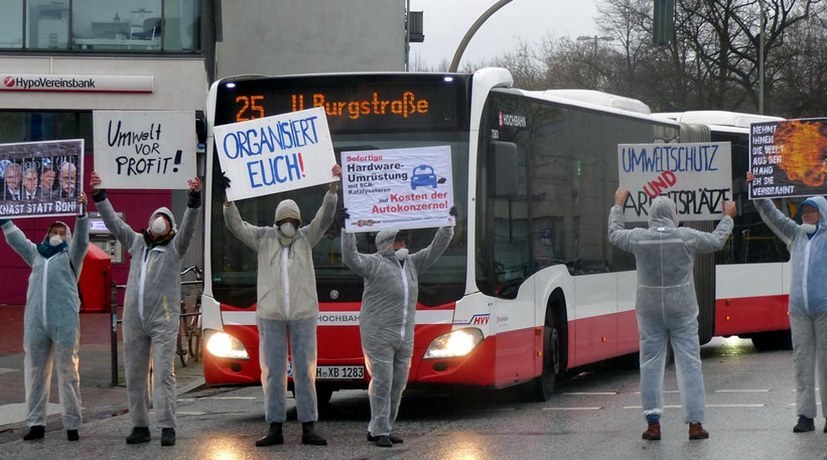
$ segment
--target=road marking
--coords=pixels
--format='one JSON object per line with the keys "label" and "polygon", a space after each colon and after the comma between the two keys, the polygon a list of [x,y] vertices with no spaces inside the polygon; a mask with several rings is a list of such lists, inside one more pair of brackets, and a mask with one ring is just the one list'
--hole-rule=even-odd
{"label": "road marking", "polygon": [[[679,392],[679,390],[663,390],[662,393],[665,394],[678,394]],[[640,391],[637,391],[632,394],[640,394]]]}
{"label": "road marking", "polygon": [[596,396],[603,395],[616,395],[619,393],[616,391],[612,391],[608,392],[572,392],[564,393],[564,395],[571,396],[587,396],[598,395]]}
{"label": "road marking", "polygon": [[600,410],[604,408],[601,406],[597,406],[593,407],[547,407],[540,409],[543,411],[581,411]]}
{"label": "road marking", "polygon": [[[663,408],[666,409],[677,409],[681,408],[681,405],[664,405]],[[624,406],[623,409],[634,409],[638,410],[642,409],[642,406]]]}
{"label": "road marking", "polygon": [[199,399],[225,400],[255,400],[256,398],[257,397],[239,396],[211,396],[209,397],[204,397]]}
{"label": "road marking", "polygon": [[0,375],[8,373],[16,372],[20,371],[20,369],[4,368],[0,368]]}
{"label": "road marking", "polygon": [[193,416],[197,416],[206,415],[207,413],[208,412],[198,411],[176,411],[176,415]]}
{"label": "road marking", "polygon": [[765,407],[765,404],[706,404],[706,407],[721,408],[748,408]]}
{"label": "road marking", "polygon": [[715,390],[715,393],[767,393],[771,391],[768,389],[722,389],[718,390]]}
{"label": "road marking", "polygon": [[180,398],[176,401],[180,403],[183,402],[193,402],[197,400],[194,398]]}

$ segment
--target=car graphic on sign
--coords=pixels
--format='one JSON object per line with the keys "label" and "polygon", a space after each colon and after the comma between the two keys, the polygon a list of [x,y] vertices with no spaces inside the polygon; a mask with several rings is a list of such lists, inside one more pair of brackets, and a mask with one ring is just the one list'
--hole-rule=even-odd
{"label": "car graphic on sign", "polygon": [[432,167],[428,165],[420,165],[413,169],[411,177],[411,186],[412,190],[416,190],[417,187],[426,186],[430,186],[435,189],[437,186],[437,178]]}

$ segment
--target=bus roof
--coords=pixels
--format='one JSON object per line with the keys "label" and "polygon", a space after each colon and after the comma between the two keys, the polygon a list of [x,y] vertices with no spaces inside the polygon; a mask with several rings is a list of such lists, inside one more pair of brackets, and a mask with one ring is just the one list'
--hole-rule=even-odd
{"label": "bus roof", "polygon": [[665,112],[652,114],[655,116],[668,119],[683,123],[692,124],[703,124],[709,126],[713,131],[730,132],[741,132],[749,128],[752,123],[768,122],[773,121],[781,121],[785,119],[766,115],[751,114],[725,111],[701,110],[699,111],[675,112]]}

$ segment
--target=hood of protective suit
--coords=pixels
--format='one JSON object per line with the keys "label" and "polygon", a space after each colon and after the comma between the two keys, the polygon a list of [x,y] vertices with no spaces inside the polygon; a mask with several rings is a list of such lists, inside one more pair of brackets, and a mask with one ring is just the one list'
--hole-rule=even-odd
{"label": "hood of protective suit", "polygon": [[822,196],[811,196],[801,203],[801,207],[808,205],[813,207],[817,209],[819,213],[819,228],[827,228],[827,200]]}
{"label": "hood of protective suit", "polygon": [[376,236],[375,241],[376,248],[378,253],[387,256],[391,256],[394,254],[393,245],[394,241],[399,230],[395,229],[381,230]]}
{"label": "hood of protective suit", "polygon": [[151,227],[154,219],[157,214],[162,214],[166,216],[169,220],[171,225],[171,232],[176,234],[177,228],[175,218],[173,214],[167,207],[162,207],[157,209],[151,213],[147,225],[147,230]]}
{"label": "hood of protective suit", "polygon": [[679,221],[676,209],[676,205],[672,199],[662,196],[658,196],[652,201],[649,212],[649,227],[677,227]]}
{"label": "hood of protective suit", "polygon": [[50,225],[45,234],[44,241],[48,241],[49,237],[49,233],[52,228],[57,225],[63,225],[66,231],[66,240],[65,240],[67,244],[71,244],[72,238],[72,234],[71,229],[69,225],[62,221],[55,221]]}
{"label": "hood of protective suit", "polygon": [[279,222],[285,219],[294,219],[301,223],[301,217],[299,208],[295,201],[290,199],[286,199],[281,201],[278,205],[276,209],[275,216],[275,222]]}

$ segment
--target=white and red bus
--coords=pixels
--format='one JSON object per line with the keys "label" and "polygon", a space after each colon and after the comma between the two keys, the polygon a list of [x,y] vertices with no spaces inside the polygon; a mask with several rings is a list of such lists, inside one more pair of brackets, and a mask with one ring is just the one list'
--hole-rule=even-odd
{"label": "white and red bus", "polygon": [[[607,213],[618,185],[617,144],[622,143],[676,142],[692,128],[670,119],[653,117],[639,101],[593,92],[589,103],[563,93],[526,91],[512,88],[512,77],[505,69],[483,69],[471,74],[374,73],[225,78],[213,84],[208,95],[208,166],[206,218],[205,287],[202,310],[206,349],[203,369],[208,384],[259,384],[258,334],[255,325],[256,257],[224,227],[218,162],[213,153],[213,126],[319,106],[325,108],[337,157],[344,151],[448,145],[451,149],[456,202],[460,210],[455,236],[447,251],[428,272],[421,274],[410,383],[506,387],[525,382],[534,398],[548,399],[558,378],[565,370],[638,351],[638,337],[634,311],[635,277],[633,256],[616,249],[607,240]],[[325,401],[336,388],[365,388],[368,382],[358,332],[362,280],[340,262],[340,223],[334,224],[313,252],[319,301],[317,386],[320,400]],[[298,202],[304,219],[314,215],[322,200],[324,187],[238,201],[242,217],[253,224],[272,226],[276,204],[286,197]],[[434,230],[412,230],[409,245],[414,251],[430,243]],[[715,315],[715,295],[711,292],[702,316],[704,341],[712,335],[707,318]],[[699,272],[699,285],[714,286],[714,263],[711,270]],[[360,251],[373,251],[372,234],[358,234]]]}

